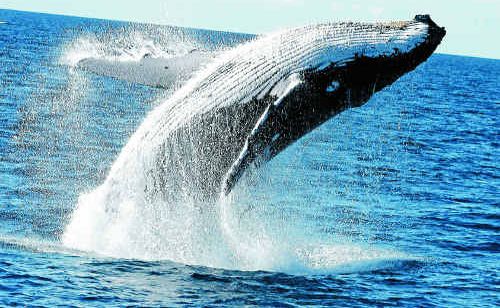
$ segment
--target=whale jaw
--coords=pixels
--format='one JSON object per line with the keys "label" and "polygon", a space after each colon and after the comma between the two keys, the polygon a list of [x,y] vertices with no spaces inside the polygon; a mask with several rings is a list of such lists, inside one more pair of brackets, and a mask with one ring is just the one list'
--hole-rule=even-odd
{"label": "whale jaw", "polygon": [[[367,102],[373,94],[390,85],[407,72],[414,70],[418,65],[427,60],[440,43],[446,33],[445,29],[437,26],[431,19],[429,15],[417,15],[412,22],[416,22],[426,26],[427,32],[419,42],[404,52],[395,47],[391,54],[386,52],[379,55],[355,53],[352,58],[304,70],[287,77],[289,86],[281,94],[270,99],[274,103],[269,104],[247,138],[238,157],[233,163],[223,179],[221,191],[223,195],[228,195],[249,166],[253,164],[257,166],[271,159],[291,144],[332,117],[349,108],[361,106]],[[404,23],[395,23],[391,26],[404,27]]]}

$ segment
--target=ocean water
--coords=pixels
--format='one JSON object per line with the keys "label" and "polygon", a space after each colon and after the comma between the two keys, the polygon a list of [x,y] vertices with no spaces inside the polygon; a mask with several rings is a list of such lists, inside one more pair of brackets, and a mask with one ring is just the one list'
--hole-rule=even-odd
{"label": "ocean water", "polygon": [[92,57],[129,61],[146,55],[163,57],[196,49],[214,49],[237,44],[250,36],[237,34],[230,36],[215,32],[0,10],[0,305],[67,306],[298,306],[425,306],[494,307],[500,305],[500,200],[499,196],[500,94],[500,61],[438,54],[390,87],[375,95],[365,106],[342,113],[294,144],[256,173],[243,180],[238,191],[217,210],[210,205],[168,205],[124,211],[104,223],[93,223],[101,218],[98,205],[76,224],[80,233],[67,228],[81,199],[103,182],[115,158],[148,111],[168,97],[172,90],[153,88],[82,71],[74,66],[79,60]]}

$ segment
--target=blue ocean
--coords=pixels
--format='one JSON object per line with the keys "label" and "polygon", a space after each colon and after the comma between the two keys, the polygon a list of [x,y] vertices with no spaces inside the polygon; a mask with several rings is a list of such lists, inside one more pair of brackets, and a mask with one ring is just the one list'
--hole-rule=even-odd
{"label": "blue ocean", "polygon": [[[343,112],[299,140],[241,183],[243,188],[216,212],[210,205],[159,205],[146,208],[126,207],[117,215],[104,215],[98,201],[89,200],[89,193],[103,182],[118,154],[148,112],[171,95],[173,90],[149,86],[92,73],[75,66],[80,60],[92,57],[123,60],[170,54],[199,48],[216,49],[222,43],[230,47],[248,39],[249,35],[92,19],[0,10],[0,306],[56,307],[61,306],[263,306],[276,307],[317,306],[352,307],[379,306],[416,307],[496,307],[500,305],[500,60],[437,54],[386,89],[374,95],[366,105]],[[76,215],[75,208],[84,202],[89,210]]]}

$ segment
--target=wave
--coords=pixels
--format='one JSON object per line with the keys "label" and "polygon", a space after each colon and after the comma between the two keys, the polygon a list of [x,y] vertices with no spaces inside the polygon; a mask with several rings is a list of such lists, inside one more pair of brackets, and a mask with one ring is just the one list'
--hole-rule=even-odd
{"label": "wave", "polygon": [[0,235],[0,247],[4,249],[11,249],[20,250],[38,253],[52,253],[72,255],[85,255],[82,251],[74,250],[67,247],[63,245],[59,242],[46,240],[40,238],[20,237],[5,235]]}

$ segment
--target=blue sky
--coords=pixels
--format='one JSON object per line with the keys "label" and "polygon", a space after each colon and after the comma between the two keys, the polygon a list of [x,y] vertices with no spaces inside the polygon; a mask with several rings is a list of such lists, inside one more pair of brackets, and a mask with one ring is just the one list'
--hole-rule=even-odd
{"label": "blue sky", "polygon": [[146,0],[139,1],[119,0],[0,0],[0,8],[112,19],[144,22],[253,33],[262,33],[283,27],[304,25],[308,23],[341,20],[360,20],[364,21],[387,20],[400,20],[411,19],[415,14],[429,13],[438,24],[447,28],[448,33],[438,52],[500,59],[500,0],[466,0],[462,1],[442,0],[355,0],[351,1],[331,0]]}

